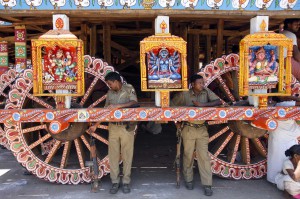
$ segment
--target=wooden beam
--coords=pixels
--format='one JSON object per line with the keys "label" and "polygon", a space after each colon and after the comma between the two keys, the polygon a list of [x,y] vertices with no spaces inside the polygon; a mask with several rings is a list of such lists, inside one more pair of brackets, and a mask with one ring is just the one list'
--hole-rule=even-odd
{"label": "wooden beam", "polygon": [[193,65],[193,47],[194,49],[193,40],[193,35],[188,35],[187,50],[187,57],[188,71],[188,75],[189,77],[194,74],[194,71],[192,71]]}
{"label": "wooden beam", "polygon": [[193,50],[194,48],[193,53],[193,73],[197,73],[199,70],[199,53],[200,55],[199,50],[199,35],[193,35],[193,43],[194,45]]}
{"label": "wooden beam", "polygon": [[105,23],[104,25],[103,23],[103,48],[104,60],[109,64],[111,64],[111,27],[109,23]]}
{"label": "wooden beam", "polygon": [[97,49],[97,32],[96,27],[97,29],[96,25],[92,25],[90,29],[90,41],[89,48],[90,46],[90,51],[89,51],[91,56],[95,56]]}
{"label": "wooden beam", "polygon": [[44,29],[36,25],[27,25],[26,27],[27,29],[40,31],[41,33],[45,33],[49,30],[48,29]]}
{"label": "wooden beam", "polygon": [[[140,29],[136,30],[130,29],[111,29],[111,35],[125,35],[140,34],[153,34],[153,32],[152,28],[150,29]],[[99,34],[103,34],[103,30],[97,30],[98,35]]]}
{"label": "wooden beam", "polygon": [[223,53],[223,35],[224,25],[224,21],[223,19],[219,19],[218,21],[217,30],[217,57],[221,57]]}
{"label": "wooden beam", "polygon": [[84,54],[87,54],[87,32],[88,28],[87,23],[82,23],[81,26],[81,32],[79,37],[83,42]]}
{"label": "wooden beam", "polygon": [[212,49],[211,42],[211,35],[206,35],[206,64],[209,64],[211,61],[211,47]]}
{"label": "wooden beam", "polygon": [[[207,35],[211,35],[215,36],[217,35],[217,31],[219,30],[215,29],[206,29],[208,30],[202,29],[189,29],[188,32],[188,34],[194,34]],[[242,32],[235,30],[223,30],[223,35],[226,36],[230,36],[234,37],[239,36],[243,36],[247,35],[247,32],[251,32],[249,30],[243,31]]]}
{"label": "wooden beam", "polygon": [[[169,16],[174,20],[181,20],[188,19],[192,20],[201,19],[219,19],[217,18],[230,19],[234,18],[243,19],[250,19],[257,16],[258,12],[257,10],[248,11],[242,10],[193,10],[191,13],[191,10],[184,10],[168,9],[134,10],[130,9],[112,10],[105,10],[107,9],[99,10],[85,10],[87,9],[80,10],[76,9],[72,10],[18,10],[13,9],[1,12],[0,17],[14,17],[12,18],[21,17],[27,17],[50,18],[54,14],[65,14],[72,18],[77,17],[83,19],[81,20],[92,18],[100,18],[104,21],[111,21],[120,20],[126,18],[127,22],[129,20],[150,19],[152,20],[159,15],[165,15]],[[264,16],[269,16],[270,18],[279,19],[292,18],[296,16],[300,16],[300,10],[282,10],[278,11],[260,10],[259,15]]]}
{"label": "wooden beam", "polygon": [[127,60],[123,63],[117,66],[116,65],[116,70],[121,71],[130,66],[131,66],[131,65],[136,67],[137,68],[138,68],[136,63],[139,59],[140,58],[136,56],[134,57],[133,57]]}
{"label": "wooden beam", "polygon": [[187,37],[188,31],[187,24],[180,24],[179,27],[180,30],[179,31],[180,36],[186,41],[187,41]]}
{"label": "wooden beam", "polygon": [[[110,44],[111,42],[111,47],[112,47],[122,52],[122,54],[124,54],[132,56],[138,56],[139,54],[139,52],[133,51],[124,46],[117,43],[118,42],[111,41]],[[103,38],[101,37],[100,36],[100,41],[103,42]]]}
{"label": "wooden beam", "polygon": [[8,16],[0,16],[0,20],[3,21],[9,22],[12,23],[17,22],[21,22],[22,20],[12,17]]}
{"label": "wooden beam", "polygon": [[229,53],[229,46],[228,37],[226,37],[225,40],[225,55],[228,55]]}

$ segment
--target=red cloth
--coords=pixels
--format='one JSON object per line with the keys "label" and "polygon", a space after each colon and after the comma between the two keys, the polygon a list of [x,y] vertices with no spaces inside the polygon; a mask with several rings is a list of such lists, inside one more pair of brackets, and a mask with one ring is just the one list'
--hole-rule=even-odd
{"label": "red cloth", "polygon": [[300,62],[298,62],[294,59],[292,57],[291,61],[292,69],[292,74],[299,82],[300,80]]}
{"label": "red cloth", "polygon": [[296,194],[298,195],[294,195],[293,198],[300,199],[300,194]]}

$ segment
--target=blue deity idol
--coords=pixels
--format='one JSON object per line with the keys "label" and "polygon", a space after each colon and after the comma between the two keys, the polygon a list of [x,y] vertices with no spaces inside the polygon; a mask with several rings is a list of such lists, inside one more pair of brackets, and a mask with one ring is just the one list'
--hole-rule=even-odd
{"label": "blue deity idol", "polygon": [[178,69],[180,69],[180,56],[178,52],[174,51],[173,55],[170,55],[169,50],[165,48],[162,48],[159,52],[157,57],[152,50],[148,55],[149,60],[148,65],[148,76],[149,80],[158,80],[162,78],[166,78],[170,79],[175,80],[181,79],[181,75],[178,73]]}

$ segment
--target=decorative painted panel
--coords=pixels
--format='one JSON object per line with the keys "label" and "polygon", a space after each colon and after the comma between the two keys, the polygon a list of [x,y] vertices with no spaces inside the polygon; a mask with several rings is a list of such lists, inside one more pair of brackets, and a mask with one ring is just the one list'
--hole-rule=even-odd
{"label": "decorative painted panel", "polygon": [[[61,96],[79,96],[83,95],[84,91],[84,73],[83,54],[82,41],[77,39],[51,39],[44,39],[32,40],[32,58],[34,74],[34,95],[54,96],[52,95]],[[68,92],[60,92],[52,93],[56,90],[68,90]]]}
{"label": "decorative painted panel", "polygon": [[[249,92],[254,89],[266,89],[266,94],[256,94],[260,100],[259,104],[263,106],[267,105],[266,96],[282,96],[291,95],[291,67],[292,45],[292,40],[283,35],[272,32],[259,32],[257,33],[251,34],[242,39],[240,43],[240,61],[239,84],[239,92],[241,96],[249,95]],[[287,50],[287,57],[284,59],[284,50]],[[261,25],[263,31],[264,27],[263,21]]]}
{"label": "decorative painted panel", "polygon": [[140,42],[140,54],[141,72],[141,76],[142,90],[145,91],[166,90],[172,91],[179,90],[188,90],[187,83],[186,46],[186,42],[182,38],[168,34],[163,34],[152,36],[146,38]]}
{"label": "decorative painted panel", "polygon": [[125,9],[184,9],[207,10],[213,9],[216,10],[283,10],[288,9],[299,10],[300,8],[299,0],[230,0],[163,0],[67,0],[50,0],[50,2],[45,0],[27,0],[23,1],[9,0],[0,0],[0,9],[32,9],[49,10],[58,9],[63,10],[86,9],[110,9],[114,10]]}

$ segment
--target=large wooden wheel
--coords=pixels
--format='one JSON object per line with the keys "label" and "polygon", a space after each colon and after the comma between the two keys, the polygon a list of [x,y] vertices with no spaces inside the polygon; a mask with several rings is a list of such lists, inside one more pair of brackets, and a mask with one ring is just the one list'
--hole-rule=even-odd
{"label": "large wooden wheel", "polygon": [[[27,170],[31,172],[39,178],[52,182],[67,184],[76,184],[84,182],[90,182],[90,173],[89,169],[84,162],[90,159],[90,145],[89,141],[91,135],[96,141],[96,146],[99,153],[98,161],[99,167],[99,178],[109,173],[109,169],[107,153],[108,137],[107,126],[103,124],[92,134],[86,132],[90,124],[83,122],[73,123],[65,130],[58,134],[53,134],[49,129],[49,124],[41,122],[39,123],[11,123],[6,126],[7,139],[9,140],[10,148],[16,157],[18,162],[22,164]],[[66,118],[70,115],[74,114],[72,109],[77,108],[91,108],[103,106],[108,88],[105,83],[104,78],[108,71],[112,71],[115,69],[99,59],[95,59],[85,55],[85,80],[86,92],[83,97],[72,99],[71,108],[66,110],[62,110],[57,117]],[[56,105],[56,97],[37,97],[32,95],[32,70],[25,70],[22,78],[17,79],[9,94],[9,98],[6,105],[5,109],[23,109],[26,115],[25,109],[37,109],[35,115],[30,115],[27,117],[39,117],[39,113],[43,111],[43,108],[51,109],[55,109]],[[47,114],[46,117],[53,117],[53,114]]]}
{"label": "large wooden wheel", "polygon": [[[245,179],[260,178],[266,174],[267,139],[266,131],[264,130],[252,127],[248,121],[208,121],[209,143],[209,150],[212,161],[212,167],[213,173],[226,178]],[[226,106],[240,103],[240,99],[238,95],[238,70],[239,56],[235,54],[231,54],[217,59],[210,64],[204,67],[199,74],[203,76],[205,80],[205,85],[217,94],[223,102],[224,110],[220,112],[224,117],[235,113],[226,111]]]}

